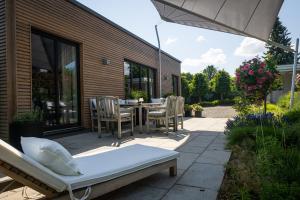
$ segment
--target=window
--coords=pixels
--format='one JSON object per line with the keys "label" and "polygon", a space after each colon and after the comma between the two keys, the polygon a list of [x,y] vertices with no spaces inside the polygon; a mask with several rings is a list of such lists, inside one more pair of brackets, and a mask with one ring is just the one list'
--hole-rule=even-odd
{"label": "window", "polygon": [[179,80],[178,76],[174,75],[172,75],[172,79],[173,93],[174,95],[179,96]]}
{"label": "window", "polygon": [[130,98],[130,93],[135,90],[137,90],[144,91],[147,95],[148,99],[144,100],[148,102],[151,98],[155,98],[156,96],[156,70],[141,64],[126,60],[125,62],[124,60],[124,69],[125,89],[125,99]]}
{"label": "window", "polygon": [[80,116],[79,114],[80,110],[79,97],[79,79],[78,64],[79,66],[78,57],[78,45],[68,41],[37,31],[32,31],[32,96],[33,108],[40,111],[43,117],[45,124],[49,127],[54,127],[78,124]]}

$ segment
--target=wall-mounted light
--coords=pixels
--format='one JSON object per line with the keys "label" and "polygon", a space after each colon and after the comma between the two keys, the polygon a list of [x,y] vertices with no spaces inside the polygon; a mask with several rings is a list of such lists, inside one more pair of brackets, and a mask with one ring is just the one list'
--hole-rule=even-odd
{"label": "wall-mounted light", "polygon": [[105,65],[110,65],[111,64],[111,60],[110,60],[106,58],[102,58],[102,64]]}

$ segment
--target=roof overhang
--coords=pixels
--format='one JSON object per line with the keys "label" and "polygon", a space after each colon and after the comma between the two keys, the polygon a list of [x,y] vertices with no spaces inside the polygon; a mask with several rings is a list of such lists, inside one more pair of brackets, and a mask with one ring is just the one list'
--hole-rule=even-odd
{"label": "roof overhang", "polygon": [[170,22],[207,29],[229,33],[255,38],[267,42],[269,38],[269,36],[284,0],[151,0],[155,6],[163,20]]}
{"label": "roof overhang", "polygon": [[[292,72],[293,70],[293,65],[291,64],[287,65],[281,65],[277,66],[277,70],[282,73],[285,72]],[[297,64],[296,70],[299,71],[300,69],[300,64]]]}

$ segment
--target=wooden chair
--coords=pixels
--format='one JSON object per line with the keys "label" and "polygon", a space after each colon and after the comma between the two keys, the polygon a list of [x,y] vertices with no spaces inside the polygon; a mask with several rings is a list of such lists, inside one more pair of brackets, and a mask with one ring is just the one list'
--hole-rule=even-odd
{"label": "wooden chair", "polygon": [[[183,129],[183,125],[184,109],[184,101],[185,103],[184,97],[180,96],[177,97],[177,101],[176,110],[177,108],[176,117],[177,115],[176,120],[176,128],[177,130],[177,126],[180,124],[181,125],[181,129]],[[180,122],[179,120],[178,118],[180,118]]]}
{"label": "wooden chair", "polygon": [[96,98],[94,97],[92,98],[90,98],[89,101],[90,114],[91,122],[92,132],[96,131],[95,130],[95,122],[97,119],[97,115],[96,102]]}
{"label": "wooden chair", "polygon": [[[166,129],[166,130],[168,134],[170,122],[171,119],[173,122],[173,127],[175,132],[176,128],[175,127],[176,123],[176,119],[175,121],[176,115],[176,104],[177,98],[174,96],[170,96],[168,97],[167,97],[165,105],[161,106],[157,106],[151,107],[146,108],[146,118],[147,132],[149,132],[150,126],[149,128],[150,122],[150,121],[154,121],[157,123],[158,121],[162,121]],[[152,130],[157,130],[157,128],[152,128]]]}
{"label": "wooden chair", "polygon": [[[133,135],[134,128],[133,113],[133,108],[122,108],[122,111],[121,111],[118,97],[106,96],[101,96],[96,98],[97,119],[98,123],[98,129],[99,137],[101,137],[101,122],[112,122],[113,127],[112,127],[114,131],[114,127],[113,122],[117,123],[118,130],[118,134],[117,135],[118,139],[121,139],[123,133],[127,132],[131,132],[131,135]],[[129,130],[122,131],[122,123],[125,122],[130,122],[131,124],[131,129]]]}

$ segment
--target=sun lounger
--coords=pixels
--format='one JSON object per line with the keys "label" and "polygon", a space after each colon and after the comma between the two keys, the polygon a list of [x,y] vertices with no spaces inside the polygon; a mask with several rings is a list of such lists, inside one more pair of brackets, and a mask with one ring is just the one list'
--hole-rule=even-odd
{"label": "sun lounger", "polygon": [[139,145],[133,145],[106,152],[96,154],[89,156],[74,156],[83,175],[77,176],[63,176],[55,173],[35,161],[0,139],[0,171],[16,181],[37,191],[43,194],[48,198],[55,199],[76,199],[75,196],[82,196],[78,199],[92,199],[146,177],[169,168],[170,176],[177,176],[177,160],[179,153],[177,152],[154,147]]}

